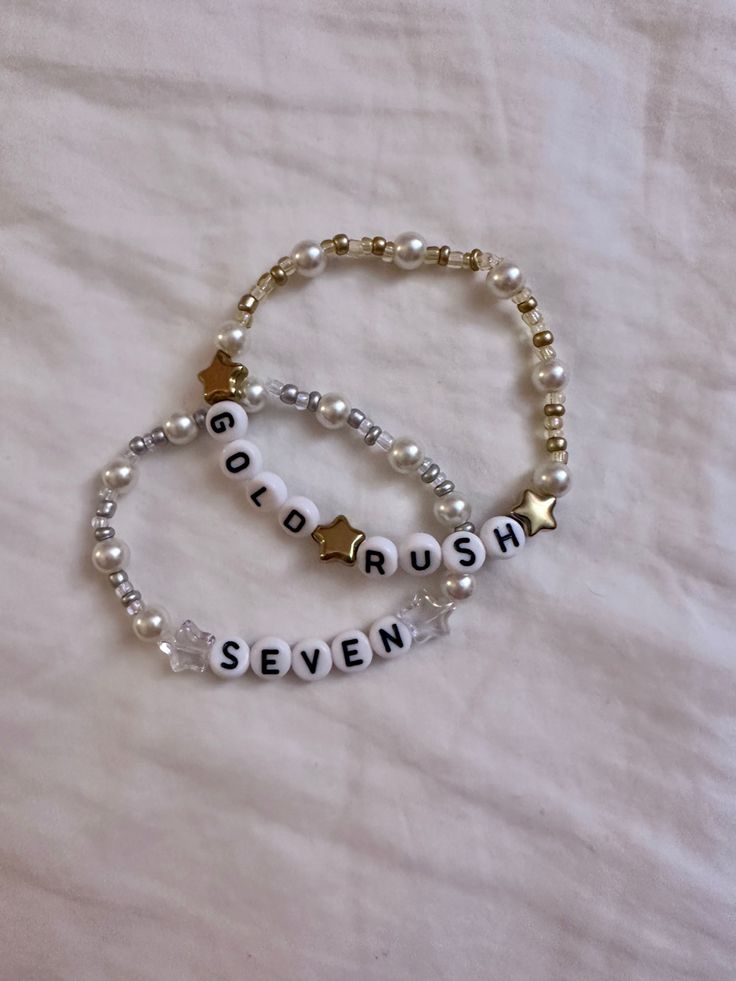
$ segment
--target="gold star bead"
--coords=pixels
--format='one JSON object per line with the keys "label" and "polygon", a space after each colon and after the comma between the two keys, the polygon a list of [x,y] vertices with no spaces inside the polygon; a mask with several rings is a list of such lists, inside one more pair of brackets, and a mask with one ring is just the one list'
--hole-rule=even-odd
{"label": "gold star bead", "polygon": [[363,532],[352,527],[345,515],[339,515],[328,525],[319,525],[312,534],[312,538],[320,545],[320,561],[338,560],[351,565],[355,563],[357,555],[357,549],[366,537]]}
{"label": "gold star bead", "polygon": [[198,373],[198,378],[204,386],[204,397],[206,402],[211,405],[223,400],[233,398],[248,376],[248,369],[243,365],[233,361],[225,351],[218,350],[210,365]]}
{"label": "gold star bead", "polygon": [[528,488],[524,493],[522,500],[511,510],[511,516],[521,521],[528,536],[532,536],[541,530],[548,529],[554,529],[558,526],[553,514],[556,498],[552,496],[548,497],[541,497]]}

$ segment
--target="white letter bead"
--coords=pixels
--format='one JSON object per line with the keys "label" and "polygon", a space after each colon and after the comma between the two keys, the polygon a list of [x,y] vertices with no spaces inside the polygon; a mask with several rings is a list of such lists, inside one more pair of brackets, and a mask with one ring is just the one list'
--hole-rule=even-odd
{"label": "white letter bead", "polygon": [[369,638],[372,649],[377,655],[388,659],[395,658],[407,652],[412,644],[412,634],[410,628],[395,616],[386,616],[375,622],[371,627],[369,633]]}
{"label": "white letter bead", "polygon": [[286,533],[296,537],[306,537],[310,536],[319,523],[319,512],[316,505],[309,498],[296,496],[287,499],[280,509],[278,517],[280,526]]}
{"label": "white letter bead", "polygon": [[331,671],[333,661],[330,647],[323,640],[310,638],[297,643],[292,650],[292,671],[301,679],[307,681],[321,680]]}
{"label": "white letter bead", "polygon": [[457,531],[446,537],[442,544],[442,555],[445,567],[454,572],[473,573],[482,567],[486,558],[486,551],[482,541],[477,535],[469,532]]}
{"label": "white letter bead", "polygon": [[403,541],[399,548],[399,564],[404,571],[412,575],[422,577],[430,575],[440,567],[442,559],[442,552],[439,542],[431,535],[422,532],[412,534]]}
{"label": "white letter bead", "polygon": [[207,412],[205,422],[206,429],[210,436],[221,442],[228,442],[245,436],[248,426],[248,417],[244,407],[235,401],[223,400],[212,405]]}
{"label": "white letter bead", "polygon": [[363,574],[377,579],[382,577],[391,576],[398,570],[398,553],[396,545],[390,540],[381,536],[373,536],[365,539],[359,547],[357,554],[357,566]]}
{"label": "white letter bead", "polygon": [[253,672],[260,677],[266,679],[274,679],[282,676],[290,670],[292,657],[290,645],[285,641],[277,637],[269,636],[256,641],[250,649],[250,665]]}
{"label": "white letter bead", "polygon": [[281,477],[274,473],[266,471],[259,473],[247,481],[245,488],[248,502],[256,509],[268,513],[278,510],[284,503],[288,496],[286,484]]}
{"label": "white letter bead", "polygon": [[480,529],[480,534],[490,557],[506,559],[514,556],[524,547],[526,539],[524,530],[520,522],[510,516],[496,516],[487,520]]}
{"label": "white letter bead", "polygon": [[353,673],[365,670],[371,662],[373,653],[369,639],[364,633],[358,630],[348,630],[335,637],[331,644],[332,656],[335,667],[344,672]]}
{"label": "white letter bead", "polygon": [[249,664],[249,646],[241,637],[231,636],[221,641],[217,640],[210,650],[208,656],[209,666],[212,672],[219,677],[228,679],[241,677],[247,671]]}
{"label": "white letter bead", "polygon": [[260,472],[262,465],[262,455],[260,449],[251,441],[243,439],[237,439],[225,445],[220,454],[220,465],[223,472],[227,477],[236,480],[245,480]]}

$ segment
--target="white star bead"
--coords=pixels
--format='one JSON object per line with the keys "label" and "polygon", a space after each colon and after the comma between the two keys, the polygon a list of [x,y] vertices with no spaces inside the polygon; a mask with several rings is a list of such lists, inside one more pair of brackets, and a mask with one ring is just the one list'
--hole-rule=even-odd
{"label": "white star bead", "polygon": [[449,619],[455,608],[455,604],[437,599],[430,594],[426,590],[422,589],[415,594],[410,604],[399,611],[397,617],[410,628],[415,644],[420,645],[432,639],[437,636],[449,633]]}

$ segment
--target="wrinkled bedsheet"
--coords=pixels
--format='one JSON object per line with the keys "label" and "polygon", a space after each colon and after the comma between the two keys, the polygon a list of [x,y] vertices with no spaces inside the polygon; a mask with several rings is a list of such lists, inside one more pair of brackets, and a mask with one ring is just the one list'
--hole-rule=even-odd
{"label": "wrinkled bedsheet", "polygon": [[[9,0],[3,8],[0,194],[3,613],[0,712],[0,977],[5,981],[187,981],[191,979],[590,981],[734,978],[735,940],[734,430],[733,243],[736,102],[734,4],[723,2],[483,2],[189,2]],[[216,329],[255,278],[303,237],[394,235],[410,227],[461,250],[478,246],[521,262],[572,373],[566,420],[575,490],[558,505],[559,530],[536,536],[517,560],[486,567],[446,638],[356,676],[332,676],[313,686],[171,674],[159,654],[135,642],[114,595],[90,568],[90,518],[99,466],[177,407],[194,409]],[[513,314],[466,274],[339,261],[321,279],[292,283],[258,311],[247,360],[254,374],[344,394],[392,432],[414,434],[472,502],[477,520],[511,507],[540,454],[539,411],[528,381],[532,358]],[[375,585],[343,568],[316,565],[313,545],[290,543],[217,472],[216,451],[205,442],[150,457],[114,522],[133,550],[129,573],[146,597],[216,633],[328,637],[397,609],[417,585],[402,575]],[[355,525],[395,538],[434,526],[428,494],[345,434],[323,431],[310,416],[275,406],[252,420],[252,434],[292,490],[313,497],[326,518],[345,510]]]}

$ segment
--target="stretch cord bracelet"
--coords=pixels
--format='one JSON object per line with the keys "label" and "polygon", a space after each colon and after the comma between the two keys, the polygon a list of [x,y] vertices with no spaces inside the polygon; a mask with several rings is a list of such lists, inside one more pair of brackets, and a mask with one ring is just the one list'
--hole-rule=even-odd
{"label": "stretch cord bracelet", "polygon": [[[239,635],[226,634],[218,637],[198,627],[188,618],[174,631],[172,618],[163,606],[146,604],[129,577],[130,548],[116,534],[111,522],[117,511],[119,497],[132,489],[138,478],[138,458],[163,446],[191,444],[206,421],[206,412],[199,410],[192,415],[176,413],[162,426],[141,437],[133,437],[127,451],[104,468],[92,523],[96,542],[92,554],[93,566],[105,575],[131,620],[134,633],[142,641],[153,644],[166,656],[173,671],[205,671],[208,667],[217,676],[225,679],[240,677],[250,668],[254,674],[267,680],[281,677],[291,671],[306,682],[326,677],[333,665],[343,673],[359,673],[369,666],[375,654],[384,659],[393,659],[439,635],[449,633],[449,619],[455,608],[454,602],[421,589],[396,613],[379,618],[367,630],[351,629],[340,632],[329,644],[319,638],[309,637],[292,645],[280,637],[271,635],[258,639],[251,645]],[[446,579],[452,583],[464,577],[451,574]]]}

